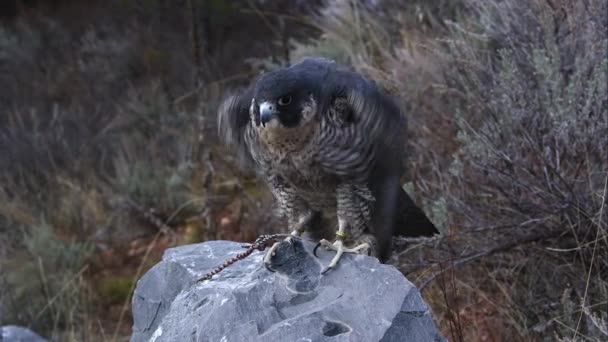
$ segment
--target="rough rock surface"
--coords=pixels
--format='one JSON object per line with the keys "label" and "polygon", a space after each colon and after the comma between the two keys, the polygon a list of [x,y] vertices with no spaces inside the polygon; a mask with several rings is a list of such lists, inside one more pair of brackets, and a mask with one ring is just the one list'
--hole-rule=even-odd
{"label": "rough rock surface", "polygon": [[335,253],[319,249],[319,259],[312,255],[313,242],[303,241],[292,245],[282,244],[273,260],[276,273],[268,272],[261,263],[264,252],[254,252],[251,256],[228,267],[208,281],[196,282],[201,276],[243,250],[240,243],[225,241],[211,241],[206,243],[177,247],[166,251],[161,262],[148,271],[138,282],[132,301],[134,321],[132,342],[145,341],[157,342],[166,341],[370,341],[445,341],[438,333],[427,307],[416,288],[392,266],[380,264],[377,259],[361,255],[344,255],[337,268],[324,275],[319,274],[323,268]]}
{"label": "rough rock surface", "polygon": [[27,328],[11,325],[9,325],[0,327],[0,341],[5,342],[46,342],[47,340],[41,337]]}

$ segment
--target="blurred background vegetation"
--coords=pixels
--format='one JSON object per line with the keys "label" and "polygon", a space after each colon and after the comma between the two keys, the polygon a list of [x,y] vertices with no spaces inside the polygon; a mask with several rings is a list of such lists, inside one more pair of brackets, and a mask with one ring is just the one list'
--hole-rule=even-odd
{"label": "blurred background vegetation", "polygon": [[326,56],[348,65],[378,82],[401,101],[409,120],[408,172],[405,187],[441,228],[443,236],[430,240],[400,240],[392,262],[422,289],[445,336],[454,341],[605,341],[608,337],[608,216],[605,205],[608,170],[608,2],[601,0],[401,0],[353,1],[173,0],[43,1],[11,0],[0,3],[0,323],[25,325],[56,341],[122,340],[130,336],[130,295],[137,278],[157,261],[166,247],[214,239],[250,241],[262,233],[284,230],[281,220],[274,217],[271,196],[250,170],[239,169],[230,150],[217,142],[214,111],[225,92],[248,83],[258,73],[311,56]]}

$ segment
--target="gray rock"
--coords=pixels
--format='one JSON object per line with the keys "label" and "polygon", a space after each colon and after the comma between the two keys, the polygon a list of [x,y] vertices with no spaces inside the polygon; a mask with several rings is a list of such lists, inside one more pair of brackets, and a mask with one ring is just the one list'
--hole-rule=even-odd
{"label": "gray rock", "polygon": [[47,340],[41,337],[32,331],[26,328],[12,325],[8,325],[0,327],[0,341],[5,342],[46,342]]}
{"label": "gray rock", "polygon": [[282,244],[273,260],[275,273],[270,272],[261,265],[264,252],[255,252],[247,258],[228,267],[208,281],[196,282],[202,275],[243,251],[240,243],[224,241],[211,241],[202,244],[183,246],[166,250],[162,261],[146,273],[138,282],[132,301],[134,321],[132,342],[145,341],[216,341],[220,342],[247,341],[395,341],[445,341],[437,331],[429,311],[418,290],[393,266],[380,264],[377,259],[361,255],[344,255],[337,268],[324,275],[319,274],[335,253],[319,249],[319,259],[312,255],[313,243],[306,241],[298,242],[293,245]]}

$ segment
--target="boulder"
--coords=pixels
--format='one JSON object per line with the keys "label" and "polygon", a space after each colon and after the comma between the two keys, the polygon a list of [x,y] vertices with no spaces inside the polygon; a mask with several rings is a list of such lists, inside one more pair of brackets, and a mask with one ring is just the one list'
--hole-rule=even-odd
{"label": "boulder", "polygon": [[379,263],[377,259],[362,255],[345,254],[335,269],[323,275],[321,271],[335,253],[319,249],[319,258],[312,255],[313,243],[305,240],[298,240],[293,244],[282,243],[273,260],[274,273],[267,270],[261,262],[265,252],[255,252],[247,258],[228,267],[208,281],[196,282],[200,277],[243,250],[241,243],[226,241],[213,241],[169,249],[164,253],[163,260],[148,271],[138,282],[133,296],[132,307],[134,322],[131,342],[148,341],[152,342],[171,341],[216,341],[220,342],[249,341],[446,341],[437,331],[428,308],[417,289],[393,266]]}
{"label": "boulder", "polygon": [[5,342],[46,342],[47,340],[43,338],[29,329],[23,327],[11,325],[5,326],[0,326],[0,341]]}

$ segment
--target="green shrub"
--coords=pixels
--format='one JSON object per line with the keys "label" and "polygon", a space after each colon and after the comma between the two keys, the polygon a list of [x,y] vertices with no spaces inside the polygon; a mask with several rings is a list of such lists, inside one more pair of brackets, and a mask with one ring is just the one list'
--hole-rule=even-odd
{"label": "green shrub", "polygon": [[125,277],[123,278],[119,277],[117,278],[103,279],[101,286],[100,294],[104,303],[117,304],[121,304],[126,301],[130,300],[131,292],[133,285],[134,281],[133,277]]}

